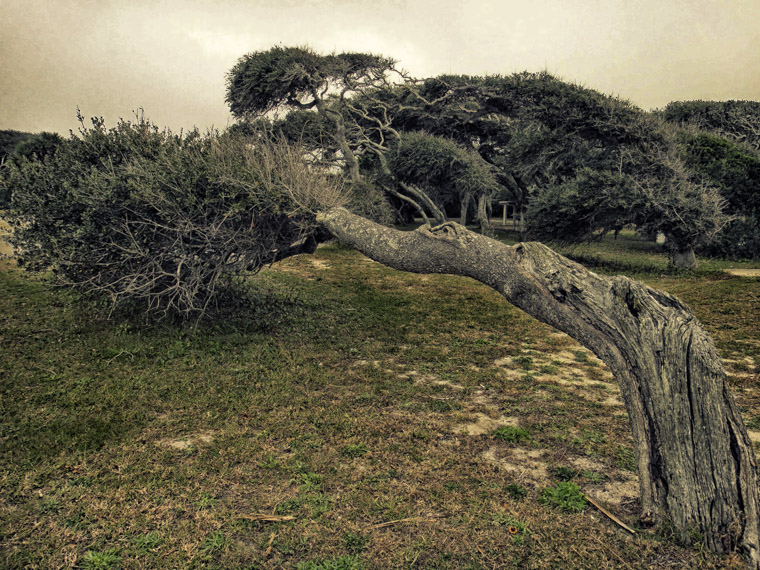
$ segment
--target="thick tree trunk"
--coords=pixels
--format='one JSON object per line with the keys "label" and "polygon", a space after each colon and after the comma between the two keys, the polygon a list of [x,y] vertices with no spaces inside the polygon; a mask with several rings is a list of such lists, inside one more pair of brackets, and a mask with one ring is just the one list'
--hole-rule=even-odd
{"label": "thick tree trunk", "polygon": [[419,273],[446,273],[472,277],[499,291],[510,302],[540,320],[570,335],[599,356],[609,367],[620,384],[635,442],[640,484],[642,520],[652,523],[670,523],[687,542],[698,532],[711,551],[726,552],[740,546],[753,568],[760,568],[757,472],[753,447],[726,384],[724,372],[714,344],[685,305],[672,296],[623,277],[602,277],[534,242],[509,246],[449,222],[435,228],[423,227],[413,232],[401,232],[373,223],[339,208],[319,214],[318,218],[328,231],[374,260],[397,269]]}

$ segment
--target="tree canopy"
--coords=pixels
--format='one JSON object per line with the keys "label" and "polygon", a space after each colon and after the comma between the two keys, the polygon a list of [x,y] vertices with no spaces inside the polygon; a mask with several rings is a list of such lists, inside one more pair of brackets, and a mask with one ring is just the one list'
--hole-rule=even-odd
{"label": "tree canopy", "polygon": [[693,100],[695,101],[677,101],[669,103],[660,113],[666,121],[682,126],[689,126],[723,136],[737,142],[744,143],[756,150],[760,150],[760,102],[743,100],[713,101]]}
{"label": "tree canopy", "polygon": [[[691,250],[721,228],[726,219],[721,213],[721,198],[715,188],[700,183],[679,156],[675,129],[625,101],[559,79],[548,73],[524,73],[504,77],[442,76],[357,98],[368,109],[393,116],[392,127],[402,132],[423,130],[434,136],[443,137],[477,153],[493,167],[497,183],[523,208],[528,208],[529,233],[540,239],[587,240],[628,223],[666,233],[675,252]],[[577,224],[567,219],[577,205]],[[588,185],[590,171],[597,172],[593,184]]]}

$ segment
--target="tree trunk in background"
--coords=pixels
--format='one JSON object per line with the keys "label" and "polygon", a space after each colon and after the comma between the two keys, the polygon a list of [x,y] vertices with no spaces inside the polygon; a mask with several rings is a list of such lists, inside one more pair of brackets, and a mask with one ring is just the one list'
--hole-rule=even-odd
{"label": "tree trunk in background", "polygon": [[492,229],[490,222],[489,209],[490,195],[486,193],[481,193],[478,198],[477,207],[477,218],[480,225],[481,234],[490,234]]}
{"label": "tree trunk in background", "polygon": [[638,466],[643,522],[672,524],[683,540],[690,541],[696,529],[710,550],[726,553],[739,545],[753,568],[760,568],[757,472],[753,448],[729,390],[716,348],[691,312],[677,298],[624,277],[602,277],[534,242],[509,246],[451,223],[404,233],[381,226],[339,208],[318,214],[318,220],[335,236],[380,263],[403,271],[453,274],[471,277],[499,291],[512,304],[579,341],[605,362],[619,383],[632,428]]}
{"label": "tree trunk in background", "polygon": [[696,268],[697,264],[694,249],[690,247],[675,250],[671,253],[673,265],[678,268],[692,270]]}
{"label": "tree trunk in background", "polygon": [[460,207],[460,220],[459,222],[463,227],[466,226],[469,207],[472,196],[472,192],[466,192],[462,198],[462,201]]}

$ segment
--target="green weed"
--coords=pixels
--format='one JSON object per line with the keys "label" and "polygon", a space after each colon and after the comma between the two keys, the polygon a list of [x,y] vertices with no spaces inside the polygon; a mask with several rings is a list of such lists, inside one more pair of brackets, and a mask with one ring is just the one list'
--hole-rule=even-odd
{"label": "green weed", "polygon": [[495,438],[508,443],[518,443],[524,441],[528,441],[531,439],[529,431],[523,428],[507,425],[509,426],[502,426],[493,431],[491,435]]}
{"label": "green weed", "polygon": [[360,457],[365,455],[369,451],[366,445],[362,443],[358,444],[350,444],[345,446],[341,451],[341,455],[345,457],[354,458]]}
{"label": "green weed", "polygon": [[505,486],[504,490],[508,496],[515,500],[520,500],[524,498],[527,494],[527,489],[521,485],[514,483],[510,483]]}
{"label": "green weed", "polygon": [[110,570],[116,566],[121,561],[121,557],[114,550],[102,551],[104,552],[92,551],[88,551],[84,556],[81,562],[80,568],[83,570]]}
{"label": "green weed", "polygon": [[561,481],[570,481],[575,478],[580,474],[577,470],[573,468],[564,466],[554,468],[553,473],[555,477]]}
{"label": "green weed", "polygon": [[588,505],[587,501],[577,484],[571,481],[561,481],[552,486],[542,489],[539,496],[539,502],[556,507],[567,512],[580,512],[586,509]]}

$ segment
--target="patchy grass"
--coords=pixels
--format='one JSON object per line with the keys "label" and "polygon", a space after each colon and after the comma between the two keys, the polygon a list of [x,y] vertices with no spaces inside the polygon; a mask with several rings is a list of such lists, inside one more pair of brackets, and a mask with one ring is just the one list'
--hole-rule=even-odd
{"label": "patchy grass", "polygon": [[[106,322],[97,306],[21,273],[5,261],[0,276],[0,568],[363,568],[738,568],[736,558],[711,556],[699,548],[683,548],[663,534],[643,530],[632,540],[593,509],[573,513],[553,506],[551,496],[571,504],[571,485],[601,501],[621,519],[636,525],[636,486],[629,424],[606,368],[576,343],[505,303],[494,291],[461,277],[412,275],[392,271],[339,246],[327,246],[313,255],[290,259],[255,278],[257,292],[222,323],[185,329],[141,324],[138,319]],[[690,305],[719,344],[740,406],[750,426],[760,425],[758,387],[760,280],[735,278],[708,272],[689,277],[636,270],[650,285],[676,293]]]}

